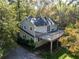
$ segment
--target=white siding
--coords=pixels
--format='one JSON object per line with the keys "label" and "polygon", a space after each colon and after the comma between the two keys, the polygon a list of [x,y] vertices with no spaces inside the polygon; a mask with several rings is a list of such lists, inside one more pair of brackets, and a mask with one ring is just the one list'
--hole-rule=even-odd
{"label": "white siding", "polygon": [[[34,31],[34,25],[30,22],[26,20],[25,19],[22,23],[21,21],[21,28],[28,32],[29,33],[33,35],[35,34]],[[33,30],[30,29],[31,27],[32,29]]]}
{"label": "white siding", "polygon": [[39,27],[35,27],[35,31],[45,33],[47,32],[47,26],[37,26]]}
{"label": "white siding", "polygon": [[48,42],[49,41],[43,40],[39,40],[41,41],[38,41],[35,47],[36,47],[36,48],[41,46]]}
{"label": "white siding", "polygon": [[57,29],[57,25],[56,24],[54,25],[50,25],[50,32],[52,29],[55,30]]}
{"label": "white siding", "polygon": [[[23,40],[28,40],[33,39],[35,44],[37,44],[35,46],[36,48],[39,47],[48,42],[48,41],[40,39],[38,42],[38,38],[35,38],[29,35],[25,32],[21,30],[20,31],[20,36],[22,39]],[[22,36],[25,36],[26,34],[26,38]]]}
{"label": "white siding", "polygon": [[[34,38],[25,32],[21,30],[20,31],[20,37],[23,39],[27,40],[34,39]],[[25,36],[27,37],[24,37]]]}

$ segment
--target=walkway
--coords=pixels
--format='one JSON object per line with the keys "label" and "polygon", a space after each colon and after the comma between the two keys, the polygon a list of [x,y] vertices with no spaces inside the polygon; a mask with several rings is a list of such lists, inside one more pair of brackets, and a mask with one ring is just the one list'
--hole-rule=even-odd
{"label": "walkway", "polygon": [[25,49],[21,47],[18,47],[18,48],[11,50],[9,54],[2,59],[41,59],[41,58],[34,54]]}

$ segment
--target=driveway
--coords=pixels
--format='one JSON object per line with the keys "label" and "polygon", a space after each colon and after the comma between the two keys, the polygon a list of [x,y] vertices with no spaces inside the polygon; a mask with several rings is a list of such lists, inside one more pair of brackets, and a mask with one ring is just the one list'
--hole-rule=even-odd
{"label": "driveway", "polygon": [[17,47],[19,48],[13,49],[10,51],[9,50],[9,54],[2,59],[41,59],[41,58],[34,54],[25,49],[21,47]]}

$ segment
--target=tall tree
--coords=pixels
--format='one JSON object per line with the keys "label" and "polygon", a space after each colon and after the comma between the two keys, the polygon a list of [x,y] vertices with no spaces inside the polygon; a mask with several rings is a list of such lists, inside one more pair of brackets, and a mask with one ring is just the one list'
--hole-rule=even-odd
{"label": "tall tree", "polygon": [[17,8],[16,6],[17,10],[16,8],[17,12],[17,18],[16,18],[19,22],[21,20],[21,16],[20,9],[20,0],[17,0]]}

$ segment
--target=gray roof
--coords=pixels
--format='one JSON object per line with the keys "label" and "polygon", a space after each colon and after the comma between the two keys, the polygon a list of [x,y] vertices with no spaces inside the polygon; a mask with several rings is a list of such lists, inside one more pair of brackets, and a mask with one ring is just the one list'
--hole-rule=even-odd
{"label": "gray roof", "polygon": [[50,18],[46,17],[40,17],[42,16],[35,17],[29,16],[28,18],[34,25],[39,26],[44,26],[54,24],[53,20],[52,22]]}

